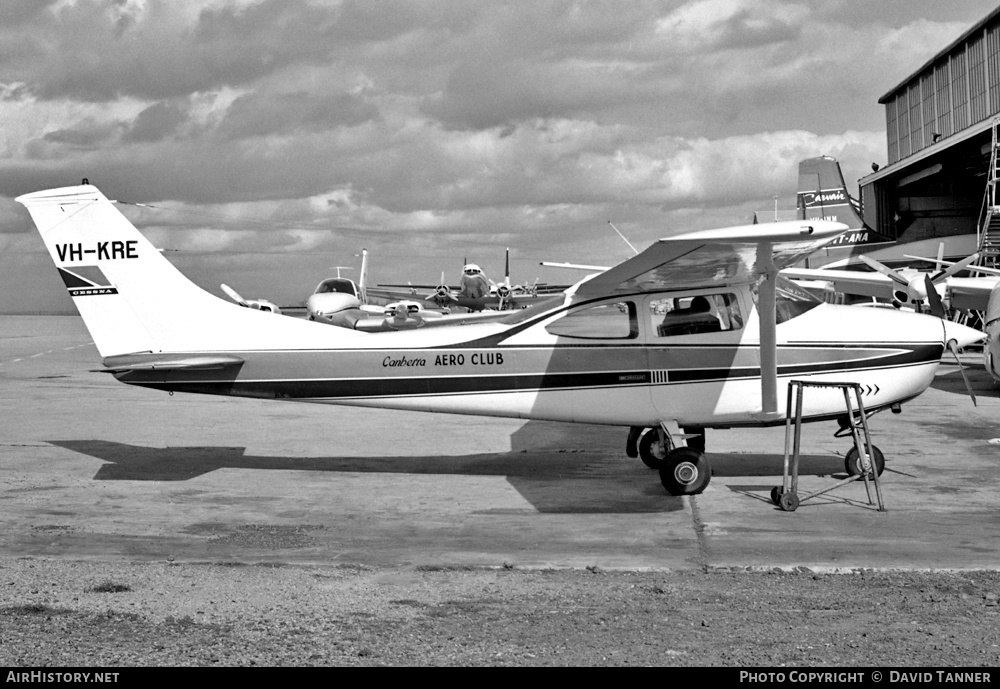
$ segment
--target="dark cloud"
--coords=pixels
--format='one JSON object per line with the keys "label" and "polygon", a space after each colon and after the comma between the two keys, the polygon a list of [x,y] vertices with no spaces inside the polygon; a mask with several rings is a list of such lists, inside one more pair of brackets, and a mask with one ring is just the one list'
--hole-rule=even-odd
{"label": "dark cloud", "polygon": [[298,64],[320,64],[328,61],[338,44],[336,32],[337,9],[300,0],[268,0],[242,8],[235,6],[203,10],[193,25],[185,24],[167,0],[150,0],[141,8],[129,6],[111,7],[93,0],[81,0],[51,15],[51,20],[39,28],[36,41],[45,58],[32,75],[33,91],[42,99],[71,98],[83,101],[101,102],[125,96],[153,99],[166,99],[225,86],[240,86]]}
{"label": "dark cloud", "polygon": [[187,120],[187,104],[174,102],[160,102],[152,105],[140,112],[135,121],[128,130],[122,140],[129,143],[159,141],[172,135],[177,132],[179,126]]}
{"label": "dark cloud", "polygon": [[228,109],[218,128],[219,134],[229,139],[238,139],[275,134],[286,134],[297,131],[310,132],[321,132],[341,126],[356,126],[378,118],[378,108],[361,97],[343,93],[324,93],[317,95],[304,92],[289,93],[251,93],[235,99]]}
{"label": "dark cloud", "polygon": [[95,149],[116,139],[120,135],[123,125],[117,122],[103,122],[86,119],[71,127],[52,131],[45,134],[41,139],[46,143],[59,145],[80,150],[90,150]]}

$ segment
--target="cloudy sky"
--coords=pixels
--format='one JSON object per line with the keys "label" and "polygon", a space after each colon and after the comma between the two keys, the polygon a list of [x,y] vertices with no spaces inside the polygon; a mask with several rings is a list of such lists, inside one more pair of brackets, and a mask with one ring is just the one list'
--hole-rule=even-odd
{"label": "cloudy sky", "polygon": [[839,158],[852,193],[873,162],[886,163],[885,121],[878,98],[997,6],[988,0],[707,0],[575,2],[568,0],[501,2],[465,0],[3,0],[0,14],[0,312],[72,308],[24,209],[12,201],[17,194],[75,183],[85,176],[111,198],[154,206],[122,210],[196,282],[218,294],[223,280],[248,297],[263,296],[285,304],[301,302],[334,265],[356,266],[363,246],[371,251],[373,282],[437,282],[442,270],[455,283],[463,258],[480,263],[491,277],[502,278],[504,247],[511,247],[513,281],[575,279],[537,267],[540,259],[612,264],[632,254],[606,223],[610,219],[637,247],[677,232],[751,222],[755,210],[793,207],[798,160],[824,154]]}

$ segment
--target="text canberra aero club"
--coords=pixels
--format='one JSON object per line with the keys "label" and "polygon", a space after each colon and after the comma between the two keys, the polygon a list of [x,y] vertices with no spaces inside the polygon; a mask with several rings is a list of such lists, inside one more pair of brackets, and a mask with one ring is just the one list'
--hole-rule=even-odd
{"label": "text canberra aero club", "polygon": [[134,240],[122,241],[97,241],[93,248],[84,248],[83,243],[59,243],[55,245],[60,262],[84,261],[85,254],[88,258],[96,256],[97,260],[128,259],[138,258],[137,246],[138,241]]}
{"label": "text canberra aero club", "polygon": [[793,671],[788,672],[766,672],[740,671],[740,682],[779,683],[787,682],[800,683],[825,682],[830,683],[848,683],[881,682],[887,679],[891,683],[992,683],[991,671],[964,672],[939,670],[916,672],[902,672],[897,670],[864,672]]}

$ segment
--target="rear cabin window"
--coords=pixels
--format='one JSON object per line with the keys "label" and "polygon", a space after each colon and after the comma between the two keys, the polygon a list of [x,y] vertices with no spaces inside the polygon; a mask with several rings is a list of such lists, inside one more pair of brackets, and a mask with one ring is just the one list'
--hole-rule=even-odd
{"label": "rear cabin window", "polygon": [[609,303],[569,310],[566,314],[545,326],[546,331],[555,336],[590,339],[629,339],[638,337],[637,311],[634,302]]}
{"label": "rear cabin window", "polygon": [[741,329],[744,323],[736,295],[731,293],[721,293],[656,299],[650,302],[649,306],[651,327],[658,337],[668,337],[693,334],[728,331]]}

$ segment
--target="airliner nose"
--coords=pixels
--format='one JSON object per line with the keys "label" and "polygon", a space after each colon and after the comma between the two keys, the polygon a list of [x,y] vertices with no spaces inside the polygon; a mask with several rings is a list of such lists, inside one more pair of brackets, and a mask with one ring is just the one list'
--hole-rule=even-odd
{"label": "airliner nose", "polygon": [[946,346],[953,341],[959,348],[963,348],[987,338],[986,333],[980,331],[962,324],[947,320],[942,320],[944,331],[944,338]]}
{"label": "airliner nose", "polygon": [[327,293],[315,293],[308,298],[306,305],[309,314],[318,317],[326,317],[349,308],[356,308],[360,305],[360,301],[355,297],[346,293],[332,292]]}

